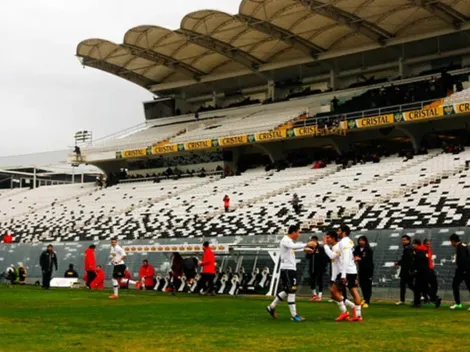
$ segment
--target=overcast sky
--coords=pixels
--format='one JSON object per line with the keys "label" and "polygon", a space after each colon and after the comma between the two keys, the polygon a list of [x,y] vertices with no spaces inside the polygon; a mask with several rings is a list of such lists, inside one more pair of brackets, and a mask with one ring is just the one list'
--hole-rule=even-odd
{"label": "overcast sky", "polygon": [[73,136],[76,131],[85,129],[93,131],[95,137],[101,137],[144,122],[142,101],[151,99],[151,94],[134,84],[101,71],[90,68],[83,69],[75,55],[76,47],[80,41],[90,38],[101,38],[121,43],[126,30],[138,25],[153,24],[177,30],[183,16],[190,12],[203,9],[216,9],[232,13],[237,13],[240,0],[83,0],[77,1],[55,0],[0,0],[0,31],[2,42],[0,53],[0,117],[1,121],[0,156],[64,149],[73,144]]}

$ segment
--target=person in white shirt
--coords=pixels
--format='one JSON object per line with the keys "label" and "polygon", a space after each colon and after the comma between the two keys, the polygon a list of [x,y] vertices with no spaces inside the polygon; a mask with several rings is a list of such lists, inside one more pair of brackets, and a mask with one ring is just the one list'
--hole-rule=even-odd
{"label": "person in white shirt", "polygon": [[346,307],[343,296],[342,291],[341,283],[337,280],[341,270],[341,266],[340,257],[341,253],[340,249],[340,245],[338,241],[338,234],[334,231],[329,231],[323,238],[323,243],[326,255],[331,259],[331,269],[330,290],[332,299],[336,302],[340,311],[340,316],[335,320],[338,321],[349,320],[349,314]]}
{"label": "person in white shirt", "polygon": [[140,288],[142,283],[131,280],[124,278],[124,274],[126,267],[124,260],[126,259],[126,253],[123,248],[118,245],[117,239],[111,239],[111,249],[110,253],[111,265],[113,265],[113,274],[112,278],[113,290],[113,294],[108,298],[113,299],[117,299],[119,294],[119,285],[121,280],[127,280],[126,284],[134,284],[138,290]]}
{"label": "person in white shirt", "polygon": [[282,291],[277,294],[275,299],[270,305],[266,307],[267,312],[275,319],[277,319],[276,309],[277,305],[287,298],[292,320],[296,322],[304,321],[305,319],[297,314],[295,301],[297,286],[296,258],[295,253],[297,251],[303,251],[307,253],[311,253],[314,251],[310,248],[314,245],[313,241],[306,243],[293,243],[300,237],[300,228],[296,224],[289,227],[288,235],[284,236],[280,243],[280,278]]}
{"label": "person in white shirt", "polygon": [[[336,273],[336,277],[331,279],[336,283],[332,287],[334,286],[335,294],[334,298],[337,302],[341,312],[340,316],[339,316],[336,321],[349,320],[349,314],[344,306],[352,309],[352,321],[362,321],[363,319],[361,309],[361,298],[358,291],[357,269],[353,255],[354,245],[353,241],[349,238],[350,232],[350,227],[343,225],[337,229],[336,235],[340,240],[337,244],[336,251],[333,251],[325,249],[325,251],[331,259],[337,261]],[[345,301],[342,294],[343,290],[347,286],[354,300],[354,303],[347,299]]]}

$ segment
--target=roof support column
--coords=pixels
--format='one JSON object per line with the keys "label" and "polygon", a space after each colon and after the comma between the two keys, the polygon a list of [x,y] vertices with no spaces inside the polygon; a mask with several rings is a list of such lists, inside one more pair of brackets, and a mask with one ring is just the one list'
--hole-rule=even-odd
{"label": "roof support column", "polygon": [[398,60],[398,70],[399,74],[402,79],[406,77],[408,77],[409,71],[409,67],[407,66],[403,57],[400,57]]}
{"label": "roof support column", "polygon": [[268,81],[267,92],[267,99],[273,101],[277,100],[276,99],[276,89],[275,82],[274,80],[270,80]]}
{"label": "roof support column", "polygon": [[217,93],[214,89],[212,92],[212,106],[215,108],[219,107],[218,106],[218,100]]}
{"label": "roof support column", "polygon": [[338,79],[336,70],[332,68],[331,70],[330,68],[330,82],[329,84],[330,88],[334,91],[338,89],[339,89],[338,84]]}

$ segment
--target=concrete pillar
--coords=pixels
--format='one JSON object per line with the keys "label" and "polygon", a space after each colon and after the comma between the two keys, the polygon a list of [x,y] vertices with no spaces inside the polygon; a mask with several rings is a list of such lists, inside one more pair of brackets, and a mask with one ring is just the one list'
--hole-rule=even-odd
{"label": "concrete pillar", "polygon": [[271,80],[269,80],[268,83],[267,95],[267,99],[272,99],[270,100],[274,101],[276,97],[276,92],[275,81]]}
{"label": "concrete pillar", "polygon": [[217,93],[218,92],[214,91],[212,93],[212,105],[213,107],[217,107],[218,105]]}
{"label": "concrete pillar", "polygon": [[332,90],[334,91],[338,89],[339,87],[337,85],[338,83],[336,70],[334,69],[330,69],[330,81],[329,85]]}
{"label": "concrete pillar", "polygon": [[398,70],[400,77],[402,77],[403,78],[408,76],[409,72],[409,68],[404,61],[403,57],[400,57],[398,60]]}
{"label": "concrete pillar", "polygon": [[427,127],[422,124],[418,125],[401,126],[397,126],[397,129],[403,131],[411,140],[413,147],[414,151],[416,152],[420,149],[424,136],[431,132],[431,129]]}

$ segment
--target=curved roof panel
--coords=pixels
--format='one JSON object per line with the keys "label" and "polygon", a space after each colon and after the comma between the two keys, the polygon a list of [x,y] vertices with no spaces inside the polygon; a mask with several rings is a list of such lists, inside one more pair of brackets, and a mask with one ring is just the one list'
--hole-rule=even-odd
{"label": "curved roof panel", "polygon": [[383,45],[391,40],[411,37],[417,34],[458,30],[461,25],[469,20],[470,8],[466,0],[241,0],[238,14],[233,15],[213,10],[203,10],[190,13],[183,18],[179,29],[175,31],[152,25],[145,25],[132,28],[125,34],[123,44],[119,45],[105,40],[97,39],[85,40],[78,45],[77,53],[84,65],[94,67],[130,80],[148,89],[155,84],[191,80],[195,82],[206,76],[231,72],[257,72],[266,64],[299,60],[312,60],[326,52],[334,56],[362,46]]}

